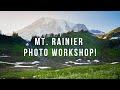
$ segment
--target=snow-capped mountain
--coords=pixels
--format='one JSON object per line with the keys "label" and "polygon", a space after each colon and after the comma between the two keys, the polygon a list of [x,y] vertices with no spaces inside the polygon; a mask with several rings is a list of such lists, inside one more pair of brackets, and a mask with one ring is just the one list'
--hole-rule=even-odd
{"label": "snow-capped mountain", "polygon": [[42,17],[44,18],[41,18],[34,22],[30,25],[22,29],[17,31],[18,35],[27,40],[31,40],[32,36],[37,35],[37,36],[41,36],[43,34],[48,34],[53,33],[55,34],[67,32],[73,30],[76,32],[82,30],[88,30],[86,26],[83,24],[76,24],[69,22],[65,20],[52,18],[46,17]]}
{"label": "snow-capped mountain", "polygon": [[97,36],[101,35],[105,35],[105,32],[103,32],[99,30],[91,30],[88,32],[90,32],[95,35]]}

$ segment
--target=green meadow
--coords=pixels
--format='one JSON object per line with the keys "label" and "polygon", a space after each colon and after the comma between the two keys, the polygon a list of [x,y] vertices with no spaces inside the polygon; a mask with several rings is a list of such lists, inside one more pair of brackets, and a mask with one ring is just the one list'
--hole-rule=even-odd
{"label": "green meadow", "polygon": [[28,69],[19,70],[16,68],[6,68],[2,73],[2,69],[0,73],[0,78],[3,79],[120,79],[120,64],[107,64],[105,65],[96,65],[78,66],[60,69],[52,70],[54,69],[39,70],[41,69],[32,69],[28,70]]}

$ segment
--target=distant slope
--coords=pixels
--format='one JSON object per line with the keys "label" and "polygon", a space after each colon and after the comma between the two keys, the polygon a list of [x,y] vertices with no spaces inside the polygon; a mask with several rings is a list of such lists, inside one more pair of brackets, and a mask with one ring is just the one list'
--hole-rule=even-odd
{"label": "distant slope", "polygon": [[104,39],[109,39],[113,37],[120,37],[120,27],[117,28],[107,33],[104,37]]}

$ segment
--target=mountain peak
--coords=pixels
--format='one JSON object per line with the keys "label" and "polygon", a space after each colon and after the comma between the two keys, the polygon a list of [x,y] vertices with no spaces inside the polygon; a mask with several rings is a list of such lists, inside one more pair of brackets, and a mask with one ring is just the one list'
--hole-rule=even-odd
{"label": "mountain peak", "polygon": [[47,17],[43,17],[37,20],[45,20],[43,21],[51,20],[55,20],[57,18]]}
{"label": "mountain peak", "polygon": [[61,33],[63,33],[73,30],[76,32],[82,30],[88,30],[86,26],[83,24],[75,24],[70,22],[66,20],[53,18],[49,17],[43,17],[39,19],[34,22],[30,25],[16,32],[21,36],[21,37],[27,40],[31,40],[32,36],[36,35],[39,36],[52,33],[56,34]]}
{"label": "mountain peak", "polygon": [[57,20],[55,18],[47,17],[43,17],[39,19],[32,23],[33,24],[38,24],[42,23],[47,24],[52,21]]}

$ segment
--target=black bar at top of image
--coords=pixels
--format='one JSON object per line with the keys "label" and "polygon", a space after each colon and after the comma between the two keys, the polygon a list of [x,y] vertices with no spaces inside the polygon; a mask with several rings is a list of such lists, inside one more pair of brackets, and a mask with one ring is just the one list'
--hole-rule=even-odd
{"label": "black bar at top of image", "polygon": [[59,0],[61,1],[56,0],[52,1],[52,0],[47,1],[45,0],[39,1],[41,0],[34,1],[36,0],[23,1],[19,0],[18,2],[18,0],[14,1],[9,0],[5,2],[2,1],[0,7],[0,11],[116,11],[120,10],[119,2],[118,1],[120,0],[96,0],[92,1],[90,0],[86,1],[82,0],[83,1],[79,0],[75,1],[76,0],[63,0],[65,1]]}

